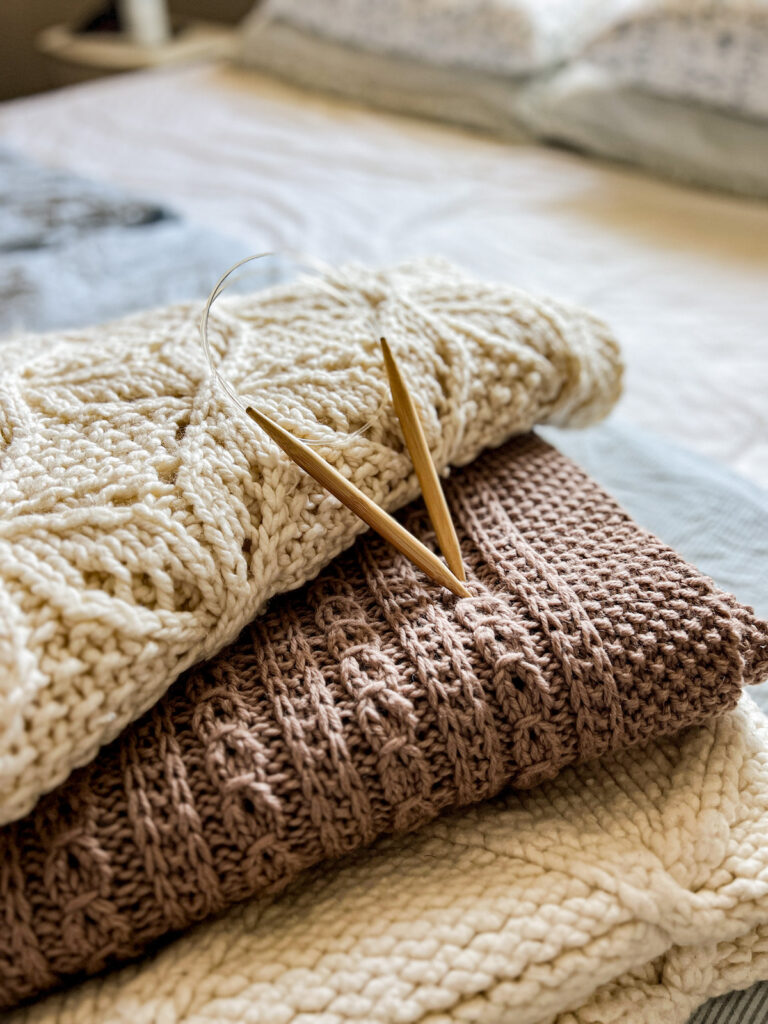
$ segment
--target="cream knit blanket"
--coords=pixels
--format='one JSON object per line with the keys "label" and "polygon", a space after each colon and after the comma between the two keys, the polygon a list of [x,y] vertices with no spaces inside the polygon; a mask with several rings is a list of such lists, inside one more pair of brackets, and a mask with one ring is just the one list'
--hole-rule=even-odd
{"label": "cream knit blanket", "polygon": [[[18,817],[153,703],[185,668],[230,642],[273,594],[295,588],[313,576],[360,533],[362,523],[284,457],[211,383],[198,340],[199,308],[188,305],[147,313],[104,327],[57,337],[28,338],[4,347],[0,389],[0,824]],[[300,432],[330,437],[360,428],[375,412],[386,392],[378,345],[379,332],[386,334],[403,362],[439,468],[468,462],[482,450],[538,423],[582,424],[598,419],[612,407],[621,386],[617,346],[604,326],[585,313],[529,297],[505,285],[482,284],[441,263],[421,263],[377,273],[353,266],[331,274],[333,294],[311,279],[222,304],[210,335],[220,369],[243,395],[251,395],[264,411]],[[418,488],[389,403],[369,434],[325,452],[336,466],[383,506],[393,509],[414,498]]]}
{"label": "cream knit blanket", "polygon": [[705,998],[768,976],[768,722],[746,696],[733,713],[676,737],[562,773],[555,781],[437,821],[420,832],[384,842],[342,864],[314,872],[277,899],[251,902],[187,934],[150,960],[97,979],[8,1017],[8,1024],[192,1024],[241,1021],[316,1024],[427,1022],[431,1024],[550,1024],[681,1024]]}

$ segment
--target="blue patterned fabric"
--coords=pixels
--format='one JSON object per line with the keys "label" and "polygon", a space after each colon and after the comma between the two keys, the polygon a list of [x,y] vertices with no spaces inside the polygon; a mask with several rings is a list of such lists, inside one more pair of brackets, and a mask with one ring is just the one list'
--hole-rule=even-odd
{"label": "blue patterned fabric", "polygon": [[115,318],[127,313],[182,300],[205,297],[224,270],[248,253],[243,244],[192,224],[157,204],[129,197],[108,186],[65,172],[42,167],[6,151],[0,151],[0,335],[81,326]]}

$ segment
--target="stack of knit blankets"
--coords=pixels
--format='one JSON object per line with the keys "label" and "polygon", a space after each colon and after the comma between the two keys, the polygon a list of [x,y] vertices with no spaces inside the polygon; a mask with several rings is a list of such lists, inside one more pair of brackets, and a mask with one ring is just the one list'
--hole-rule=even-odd
{"label": "stack of knit blankets", "polygon": [[[297,433],[312,437],[335,467],[390,511],[411,503],[419,491],[386,390],[377,337],[387,335],[410,383],[438,469],[459,467],[446,486],[467,569],[470,598],[454,599],[375,536],[361,537],[361,523],[291,463],[230,402],[212,378],[199,346],[197,305],[168,307],[99,328],[8,342],[0,382],[0,945],[0,1003],[12,1021],[483,1021],[682,1021],[706,997],[768,975],[768,729],[741,689],[768,676],[768,625],[639,526],[585,473],[530,431],[537,424],[584,425],[607,414],[621,391],[619,349],[607,328],[586,313],[428,261],[377,271],[352,265],[218,305],[209,335],[217,367],[241,394]],[[407,527],[434,547],[429,520],[418,501],[404,512]],[[155,943],[231,908],[160,950]]]}

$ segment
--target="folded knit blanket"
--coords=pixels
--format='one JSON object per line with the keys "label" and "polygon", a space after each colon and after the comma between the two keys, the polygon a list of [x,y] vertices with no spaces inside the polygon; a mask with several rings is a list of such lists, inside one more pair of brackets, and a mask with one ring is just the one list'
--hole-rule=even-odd
{"label": "folded knit blanket", "polygon": [[[284,457],[211,383],[198,340],[199,307],[183,306],[150,312],[95,330],[19,340],[4,346],[0,388],[0,823],[18,817],[158,699],[181,671],[229,643],[271,596],[309,580],[361,532],[362,523]],[[584,313],[529,297],[507,286],[482,284],[443,264],[420,263],[377,273],[354,266],[331,274],[332,293],[316,281],[300,281],[218,306],[210,337],[220,368],[243,394],[251,395],[264,411],[298,431],[332,438],[361,426],[376,412],[387,385],[377,341],[385,333],[402,360],[439,467],[462,463],[537,422],[584,423],[604,416],[620,392],[620,364],[616,344],[604,326]],[[392,510],[415,498],[419,488],[390,403],[369,432],[327,452],[329,459],[375,500]]]}
{"label": "folded knit blanket", "polygon": [[387,840],[335,868],[319,868],[279,898],[251,901],[188,934],[144,962],[96,979],[7,1018],[7,1024],[202,1024],[206,1022],[278,1021],[282,1024],[416,1024],[683,1024],[692,1010],[708,997],[768,976],[768,725],[746,697],[735,711],[681,735],[563,772],[555,781],[439,820],[412,836]]}
{"label": "folded knit blanket", "polygon": [[[89,766],[41,801],[32,816],[0,832],[0,991],[6,1006],[71,976],[141,952],[152,941],[250,895],[280,890],[308,866],[351,852],[385,833],[413,830],[447,809],[487,799],[508,783],[526,788],[554,776],[566,766],[672,732],[733,707],[744,685],[768,675],[768,626],[639,527],[577,466],[531,434],[485,456],[453,479],[449,489],[473,596],[459,601],[434,586],[378,537],[368,537],[322,573],[302,594],[278,600],[217,658],[187,674],[156,707]],[[430,535],[426,515],[418,505],[407,516],[407,526],[422,537]]]}

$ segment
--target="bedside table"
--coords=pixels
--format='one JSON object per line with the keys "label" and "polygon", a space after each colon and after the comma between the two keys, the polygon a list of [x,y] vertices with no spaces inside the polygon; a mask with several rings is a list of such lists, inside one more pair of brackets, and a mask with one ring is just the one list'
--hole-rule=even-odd
{"label": "bedside table", "polygon": [[224,58],[233,52],[236,29],[215,23],[191,22],[180,27],[169,41],[157,46],[144,46],[134,43],[117,33],[77,33],[65,25],[54,25],[42,31],[36,39],[36,47],[48,60],[52,84],[63,86],[119,72]]}

